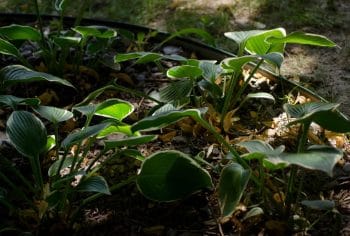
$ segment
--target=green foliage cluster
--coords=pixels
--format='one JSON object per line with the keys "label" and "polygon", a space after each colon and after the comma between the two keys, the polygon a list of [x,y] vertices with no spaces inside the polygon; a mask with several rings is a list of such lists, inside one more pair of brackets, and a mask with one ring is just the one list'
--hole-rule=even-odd
{"label": "green foliage cluster", "polygon": [[[238,43],[237,57],[227,58],[220,62],[185,58],[177,55],[165,55],[154,52],[135,52],[115,55],[115,63],[133,60],[135,64],[158,63],[162,60],[174,60],[179,64],[165,71],[171,83],[160,91],[158,105],[145,117],[131,124],[125,121],[134,111],[134,106],[127,101],[113,98],[99,102],[98,97],[108,90],[121,90],[120,86],[114,83],[107,85],[92,92],[81,102],[68,109],[41,105],[39,98],[20,98],[6,92],[13,84],[37,81],[52,82],[75,89],[74,84],[60,77],[63,73],[63,68],[73,47],[77,66],[81,65],[83,55],[88,54],[98,57],[105,52],[117,35],[116,30],[100,26],[76,26],[64,32],[62,19],[57,31],[47,37],[43,34],[42,23],[36,28],[19,25],[0,27],[0,53],[14,57],[23,65],[9,65],[0,70],[1,91],[0,102],[2,106],[10,107],[13,111],[6,123],[6,134],[14,148],[30,163],[31,179],[27,179],[25,175],[12,166],[9,157],[0,157],[6,168],[0,168],[0,178],[4,185],[0,189],[0,202],[14,215],[18,210],[31,209],[38,224],[53,217],[73,226],[81,209],[87,204],[131,182],[135,182],[141,193],[151,200],[168,202],[185,198],[202,189],[216,187],[223,217],[229,216],[234,212],[250,181],[255,191],[261,192],[259,206],[251,210],[256,213],[269,212],[269,206],[274,196],[265,186],[265,175],[283,170],[290,170],[289,176],[282,180],[286,197],[280,204],[285,206],[279,215],[292,220],[294,210],[299,203],[300,188],[296,183],[296,175],[298,168],[322,171],[331,176],[333,167],[342,156],[342,152],[330,146],[308,145],[307,134],[312,121],[331,131],[346,133],[350,131],[350,121],[337,111],[338,104],[315,102],[296,105],[284,104],[284,111],[293,119],[288,125],[300,125],[299,143],[294,153],[285,152],[284,145],[274,148],[267,143],[255,140],[239,143],[249,152],[241,155],[205,118],[208,106],[214,107],[220,116],[220,125],[224,126],[224,120],[229,111],[241,107],[247,99],[275,99],[270,93],[245,94],[249,81],[260,67],[267,63],[278,71],[283,61],[284,48],[287,43],[293,43],[329,47],[335,47],[334,43],[323,36],[300,32],[287,34],[283,28],[225,33],[226,37]],[[227,159],[217,167],[205,162],[199,153],[196,157],[174,150],[156,152],[146,158],[137,150],[137,146],[155,140],[157,135],[147,133],[167,126],[189,117],[202,126],[216,138],[228,151]],[[126,180],[109,186],[99,171],[108,160],[128,156],[142,161],[140,172]],[[21,54],[15,42],[26,40],[39,44],[42,57],[50,73],[37,72]],[[61,138],[59,131],[61,123],[72,118],[80,120],[85,123],[75,131]],[[56,161],[43,173],[41,159],[49,150],[54,150]],[[97,142],[102,148],[87,164],[83,165],[84,158]],[[323,201],[303,201],[304,205],[328,210],[332,208]],[[203,163],[220,173],[219,184],[214,186],[212,178]],[[56,9],[63,15],[66,0],[56,1]],[[247,79],[242,76],[243,68],[249,64],[253,68]],[[259,175],[253,174],[254,170],[250,163],[251,159],[259,162]],[[16,192],[23,203],[13,202],[7,193]],[[215,80],[220,75],[226,82],[219,85]],[[20,180],[16,182],[8,176],[9,171]],[[112,139],[108,136],[116,133],[123,135]]]}

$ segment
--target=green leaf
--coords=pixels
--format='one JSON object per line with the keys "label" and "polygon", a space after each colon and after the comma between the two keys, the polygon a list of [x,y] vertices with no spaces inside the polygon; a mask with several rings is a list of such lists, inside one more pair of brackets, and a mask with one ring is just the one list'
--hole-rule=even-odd
{"label": "green leaf", "polygon": [[50,151],[54,146],[55,148],[56,142],[55,137],[54,135],[50,135],[47,137],[47,141],[45,151],[46,152]]}
{"label": "green leaf", "polygon": [[120,53],[115,56],[115,63],[118,63],[131,60],[139,58],[143,55],[140,54],[140,52],[134,52],[130,53]]}
{"label": "green leaf", "polygon": [[16,59],[21,58],[21,54],[17,48],[11,43],[5,40],[0,38],[0,52],[1,54],[10,55],[15,57],[18,58]]}
{"label": "green leaf", "polygon": [[287,34],[283,28],[277,28],[270,30],[253,30],[249,31],[227,32],[226,31],[225,36],[235,41],[239,46],[239,51],[238,55],[241,56],[243,55],[243,49],[247,50],[250,54],[254,54],[263,55],[269,52],[278,52],[283,53],[284,49],[284,44],[277,44],[273,45],[270,43],[266,42],[266,38],[272,37],[272,36],[280,38],[285,36]]}
{"label": "green leaf", "polygon": [[324,172],[331,176],[333,175],[333,169],[336,163],[341,159],[343,155],[342,151],[329,146],[314,145],[308,148],[307,152],[303,153],[283,153],[279,156],[275,157],[268,157],[269,161],[275,164],[284,163],[290,164],[294,164],[308,169],[315,170],[319,170]]}
{"label": "green leaf", "polygon": [[302,123],[314,121],[326,129],[337,132],[348,132],[350,129],[350,121],[336,111],[334,111],[338,108],[339,104],[331,103],[313,102],[308,103],[300,104],[295,105],[287,104],[285,103],[283,107],[287,114],[293,117],[298,118],[292,121],[287,125],[292,125],[296,123]]}
{"label": "green leaf", "polygon": [[138,136],[125,138],[118,140],[108,140],[104,141],[106,150],[107,149],[111,149],[119,147],[127,146],[128,147],[144,144],[152,141],[156,139],[157,137],[157,135],[141,135],[143,136]]}
{"label": "green leaf", "polygon": [[281,67],[284,60],[284,57],[282,53],[278,52],[270,52],[272,53],[268,53],[264,55],[259,56],[271,64],[277,66],[279,68]]}
{"label": "green leaf", "polygon": [[28,68],[21,65],[10,65],[5,67],[0,70],[0,80],[3,85],[6,86],[12,85],[16,83],[24,83],[36,81],[45,81],[58,83],[67,86],[74,88],[74,87],[71,83],[66,80],[60,78],[46,73],[34,71]]}
{"label": "green leaf", "polygon": [[188,35],[192,34],[197,35],[204,39],[207,43],[214,46],[215,45],[215,41],[212,35],[211,35],[207,32],[204,30],[196,28],[187,28],[183,29],[171,34],[172,35],[159,44],[161,45],[165,44],[164,43],[169,41],[174,38],[179,36]]}
{"label": "green leaf", "polygon": [[251,99],[255,98],[253,99],[266,99],[271,100],[275,102],[275,98],[269,93],[263,92],[260,92],[256,93],[252,93],[248,94],[245,98],[245,100]]}
{"label": "green leaf", "polygon": [[257,59],[257,57],[252,55],[248,55],[250,56],[233,57],[224,59],[221,63],[222,68],[226,70],[231,70],[237,73],[241,71],[243,66],[248,63],[253,61]]}
{"label": "green leaf", "polygon": [[171,83],[159,91],[160,99],[161,101],[166,102],[172,103],[187,97],[190,96],[194,86],[194,81],[193,81],[189,79],[182,79]]}
{"label": "green leaf", "polygon": [[82,38],[78,37],[61,36],[57,37],[54,37],[52,38],[54,43],[63,49],[68,49],[72,47],[77,47],[81,41],[81,39]]}
{"label": "green leaf", "polygon": [[158,61],[162,59],[165,59],[177,61],[186,61],[187,59],[181,56],[177,55],[164,55],[159,53],[149,52],[134,52],[130,53],[121,53],[116,55],[114,60],[117,63],[130,60],[137,59],[135,63],[138,64],[144,64],[146,63]]}
{"label": "green leaf", "polygon": [[220,176],[218,189],[219,193],[219,199],[221,207],[221,212],[224,217],[232,214],[233,213],[241,198],[248,182],[250,177],[250,172],[237,163],[231,163],[233,164],[226,165],[223,169]]}
{"label": "green leaf", "polygon": [[140,173],[137,177],[137,181],[136,182],[139,189],[143,195],[152,200],[159,201],[172,201],[182,199],[204,188],[211,188],[213,185],[209,173],[186,154],[176,151],[161,151],[163,152],[158,152],[148,157],[142,164]]}
{"label": "green leaf", "polygon": [[141,52],[139,58],[137,59],[135,63],[138,64],[145,64],[150,62],[154,62],[159,60],[162,59],[162,55],[157,53],[147,52]]}
{"label": "green leaf", "polygon": [[282,37],[273,37],[273,36],[266,39],[267,42],[272,43],[288,43],[303,44],[316,46],[333,47],[337,45],[334,42],[330,40],[326,37],[321,35],[313,34],[302,32],[293,32],[281,38]]}
{"label": "green leaf", "polygon": [[202,76],[207,80],[213,83],[215,83],[216,78],[220,75],[221,71],[220,65],[214,64],[217,62],[213,61],[200,61],[200,62],[199,66],[202,71]]}
{"label": "green leaf", "polygon": [[89,37],[104,38],[110,38],[115,37],[117,36],[117,32],[115,30],[108,27],[102,26],[79,26],[72,28],[72,30],[80,34],[85,38]]}
{"label": "green leaf", "polygon": [[316,113],[322,111],[334,110],[338,108],[339,104],[333,103],[313,102],[308,102],[310,103],[298,104],[294,105],[290,104],[284,104],[283,107],[286,113],[292,117],[296,118],[303,119],[310,117]]}
{"label": "green leaf", "polygon": [[7,121],[6,133],[14,147],[18,151],[25,156],[29,158],[36,158],[39,154],[45,150],[47,142],[47,133],[44,124],[35,116],[33,114],[26,111],[14,111],[10,116]]}
{"label": "green leaf", "polygon": [[264,214],[264,210],[262,208],[258,207],[253,207],[255,208],[250,209],[245,215],[243,218],[243,222],[244,221],[250,218],[262,215]]}
{"label": "green leaf", "polygon": [[14,110],[16,110],[17,106],[20,105],[38,106],[40,103],[40,99],[36,98],[21,98],[11,95],[0,95],[0,104],[11,107]]}
{"label": "green leaf", "polygon": [[264,167],[273,170],[286,167],[292,164],[309,169],[314,170],[319,170],[324,172],[331,176],[332,176],[332,171],[335,165],[340,159],[343,155],[341,151],[332,147],[328,146],[323,146],[315,145],[308,148],[306,152],[302,153],[284,153],[284,146],[280,146],[274,149],[268,144],[259,140],[254,140],[250,141],[239,143],[239,145],[244,147],[251,153],[243,158],[251,159],[258,159],[263,158],[264,163]]}
{"label": "green leaf", "polygon": [[112,90],[116,88],[112,85],[108,85],[106,86],[105,86],[95,90],[88,95],[83,101],[75,105],[75,107],[77,107],[87,105],[92,101],[102,94],[104,92],[107,90]]}
{"label": "green leaf", "polygon": [[38,113],[44,118],[55,124],[71,119],[73,117],[73,113],[67,110],[55,107],[47,106],[40,106],[34,109],[37,113]]}
{"label": "green leaf", "polygon": [[194,79],[199,77],[202,76],[203,72],[199,67],[192,66],[188,65],[182,65],[180,66],[175,66],[167,70],[167,76],[170,78],[187,78]]}
{"label": "green leaf", "polygon": [[68,5],[69,1],[67,0],[55,0],[55,9],[59,12],[63,12],[69,4]]}
{"label": "green leaf", "polygon": [[335,205],[335,202],[330,200],[305,200],[300,203],[307,207],[316,210],[329,210],[327,211],[334,209]]}
{"label": "green leaf", "polygon": [[116,120],[121,121],[129,115],[134,111],[134,108],[132,104],[126,101],[124,101],[119,99],[111,98],[113,99],[108,99],[101,103],[96,106],[96,109],[94,115],[111,118]]}
{"label": "green leaf", "polygon": [[340,113],[339,112],[331,111],[320,111],[322,112],[318,112],[313,118],[313,121],[325,129],[328,130],[339,133],[346,133],[350,132],[350,120]]}
{"label": "green leaf", "polygon": [[8,40],[26,40],[37,41],[41,40],[41,36],[40,32],[36,29],[32,27],[28,26],[14,24],[6,26],[0,27],[0,36]]}
{"label": "green leaf", "polygon": [[99,132],[97,138],[100,139],[105,137],[111,134],[117,133],[121,133],[127,135],[127,136],[131,136],[134,134],[131,131],[131,126],[129,125],[111,125],[107,127],[106,128]]}
{"label": "green leaf", "polygon": [[250,37],[246,42],[245,49],[247,51],[251,54],[263,55],[265,54],[274,52],[283,53],[284,51],[285,44],[282,43],[274,44],[267,42],[266,39],[270,37],[275,37],[280,38],[285,36],[286,34],[285,29],[281,28],[277,28],[275,29],[263,31],[260,33]]}
{"label": "green leaf", "polygon": [[63,140],[61,144],[62,148],[67,149],[71,146],[78,143],[87,138],[89,138],[96,135],[105,128],[111,124],[109,123],[102,123],[92,126],[90,126],[79,131],[75,133],[71,133]]}
{"label": "green leaf", "polygon": [[186,117],[191,117],[197,119],[202,119],[200,113],[200,111],[196,109],[186,109],[188,110],[180,111],[171,111],[167,113],[163,113],[158,115],[150,116],[146,117],[132,125],[132,131],[134,132],[142,130],[146,131],[160,129],[178,121]]}
{"label": "green leaf", "polygon": [[[225,32],[224,35],[228,38],[236,42],[239,46],[239,48],[242,48],[242,51],[245,47],[246,41],[251,37],[261,33],[265,31],[259,30],[252,30],[250,31],[243,31],[229,32]],[[240,54],[239,56],[241,56]]]}
{"label": "green leaf", "polygon": [[[56,175],[58,171],[58,169],[60,166],[62,159],[60,158],[61,159],[57,160],[49,167],[48,174],[49,177],[52,177]],[[66,158],[63,163],[61,169],[61,170],[65,168],[69,168],[73,163],[74,162],[74,158]]]}
{"label": "green leaf", "polygon": [[76,188],[77,191],[84,192],[95,192],[109,195],[111,194],[107,183],[103,176],[91,176],[89,177],[83,177],[82,181],[80,182]]}

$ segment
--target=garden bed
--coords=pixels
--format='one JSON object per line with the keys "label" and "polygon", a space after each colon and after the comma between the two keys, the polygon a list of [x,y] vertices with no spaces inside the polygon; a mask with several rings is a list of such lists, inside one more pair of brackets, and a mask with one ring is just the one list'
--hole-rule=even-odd
{"label": "garden bed", "polygon": [[[282,235],[300,232],[323,233],[339,233],[346,225],[344,220],[349,213],[348,202],[349,173],[348,140],[346,135],[326,131],[310,124],[314,121],[327,129],[348,132],[349,121],[337,112],[337,104],[311,102],[321,98],[305,89],[264,70],[254,71],[262,58],[278,66],[280,54],[241,56],[241,61],[232,55],[188,39],[174,38],[161,45],[170,35],[159,33],[154,37],[148,28],[106,21],[83,20],[80,28],[75,26],[72,34],[62,37],[62,41],[52,38],[57,48],[55,62],[64,54],[64,43],[69,43],[69,51],[62,64],[51,67],[59,77],[52,77],[48,61],[39,56],[40,46],[40,32],[36,31],[31,41],[21,45],[15,40],[21,54],[16,60],[3,56],[1,73],[3,90],[2,105],[3,132],[7,133],[2,141],[2,156],[8,160],[14,168],[3,165],[1,194],[4,232],[22,231],[43,234],[59,234],[66,232],[84,235],[102,235],[109,234],[180,235],[184,234],[207,235],[242,233]],[[20,23],[27,19],[37,25],[34,15],[0,16],[7,24]],[[238,81],[232,87],[238,96],[231,94],[236,103],[226,107],[228,90],[224,86],[234,79]],[[161,177],[163,168],[168,171],[162,183],[145,181],[152,176],[148,167]],[[45,28],[52,36],[57,23],[49,16],[44,16]],[[194,80],[193,88],[184,87],[179,83],[169,88],[174,81],[186,82],[185,78]],[[33,183],[34,190],[27,187],[16,170]],[[33,68],[27,70],[20,66],[8,67],[21,60]],[[18,121],[34,125],[37,129],[34,134]],[[74,18],[64,18],[65,27],[73,27]],[[334,119],[344,125],[326,125],[325,120]],[[299,126],[286,127],[293,115]],[[324,146],[306,150],[311,143]],[[276,29],[265,33],[278,34],[283,30]],[[333,45],[323,37],[320,44]],[[18,133],[34,140],[19,139]],[[312,44],[314,39],[298,35]],[[46,139],[47,134],[55,134],[55,139]],[[15,178],[6,178],[10,173],[17,173]],[[168,164],[169,158],[180,166]],[[220,65],[211,62],[201,60],[218,60]],[[11,142],[21,154],[17,154],[10,144]],[[22,98],[8,99],[8,94]],[[154,49],[154,45],[159,45],[158,50],[147,52]],[[34,83],[19,83],[23,79]],[[315,177],[319,180],[317,184],[312,184]],[[42,149],[35,149],[41,141]],[[11,70],[22,75],[18,78]],[[92,48],[100,43],[103,47]],[[3,40],[10,40],[2,34]],[[55,71],[61,65],[62,71]],[[18,190],[12,184],[21,186]],[[38,176],[38,168],[43,172]],[[329,164],[321,165],[329,160]],[[20,193],[17,198],[10,199]]]}

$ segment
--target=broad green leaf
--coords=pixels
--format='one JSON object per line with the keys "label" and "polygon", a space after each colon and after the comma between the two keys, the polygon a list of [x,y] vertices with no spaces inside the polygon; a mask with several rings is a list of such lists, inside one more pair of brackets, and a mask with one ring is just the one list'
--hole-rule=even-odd
{"label": "broad green leaf", "polygon": [[326,129],[336,132],[349,132],[350,128],[350,122],[347,118],[335,111],[338,108],[339,104],[331,103],[313,102],[308,103],[300,104],[295,105],[286,104],[285,103],[283,107],[287,114],[293,117],[298,118],[287,124],[290,125],[297,123],[311,122],[312,121],[317,123]]}
{"label": "broad green leaf", "polygon": [[157,135],[143,135],[141,136],[129,137],[118,140],[108,140],[104,141],[105,147],[106,149],[110,149],[120,147],[126,146],[129,147],[144,144],[152,141],[156,139],[157,137]]}
{"label": "broad green leaf", "polygon": [[186,109],[188,110],[180,111],[171,111],[167,113],[163,113],[158,115],[150,116],[146,117],[132,125],[132,131],[134,132],[142,130],[147,131],[160,129],[178,121],[186,117],[191,117],[198,120],[201,119],[201,115],[199,110],[195,109]]}
{"label": "broad green leaf", "polygon": [[216,78],[219,76],[222,71],[220,67],[221,66],[216,64],[215,65],[216,61],[200,61],[200,62],[199,66],[202,71],[202,76],[207,80],[213,83],[215,83]]}
{"label": "broad green leaf", "polygon": [[286,113],[292,117],[297,118],[304,119],[309,117],[313,115],[318,112],[323,111],[334,110],[338,108],[339,104],[333,103],[313,102],[308,102],[310,103],[298,104],[294,105],[290,104],[284,104],[283,107]]}
{"label": "broad green leaf", "polygon": [[177,110],[176,107],[171,104],[168,103],[160,107],[152,113],[153,116],[162,114],[172,111]]}
{"label": "broad green leaf", "polygon": [[182,79],[171,83],[165,87],[161,89],[159,93],[160,99],[161,101],[166,102],[172,103],[182,99],[185,98],[189,97],[194,87],[194,83],[195,82],[190,79]]}
{"label": "broad green leaf", "polygon": [[284,51],[285,44],[282,43],[274,44],[267,42],[266,39],[270,37],[283,38],[286,34],[285,29],[281,28],[275,28],[277,29],[267,30],[260,33],[250,37],[246,42],[245,49],[247,51],[251,54],[263,55],[269,53],[275,52],[279,53],[283,53]]}
{"label": "broad green leaf", "polygon": [[307,207],[316,210],[329,210],[327,211],[334,209],[335,205],[335,202],[330,200],[305,200],[300,203]]}
{"label": "broad green leaf", "polygon": [[112,85],[108,85],[106,86],[105,86],[95,90],[88,95],[83,101],[75,105],[75,107],[77,107],[87,105],[92,101],[102,94],[104,92],[107,90],[112,90],[116,88]]}
{"label": "broad green leaf", "polygon": [[201,89],[209,93],[209,95],[211,95],[214,100],[216,99],[218,100],[222,98],[223,91],[222,90],[220,86],[219,86],[214,82],[209,81],[206,79],[201,79],[197,84]]}
{"label": "broad green leaf", "polygon": [[245,215],[243,218],[243,221],[253,217],[262,215],[264,214],[264,210],[262,208],[258,207],[253,207],[255,208],[250,209]]}
{"label": "broad green leaf", "polygon": [[[228,38],[234,41],[238,44],[240,49],[243,50],[245,47],[246,41],[251,37],[261,33],[265,31],[259,30],[252,30],[250,31],[243,31],[229,32],[225,32],[224,35]],[[238,56],[241,56],[239,53]]]}
{"label": "broad green leaf", "polygon": [[47,142],[47,134],[46,129],[43,123],[35,116],[33,114],[26,111],[14,111],[10,116],[7,121],[6,133],[14,147],[18,151],[25,156],[29,158],[36,158],[39,154],[45,150]]}
{"label": "broad green leaf", "polygon": [[100,139],[105,137],[111,134],[120,133],[124,134],[128,136],[132,136],[134,134],[131,131],[131,126],[129,125],[111,125],[107,127],[106,128],[99,132],[97,138]]}
{"label": "broad green leaf", "polygon": [[55,9],[59,12],[63,12],[69,4],[69,0],[55,0]]}
{"label": "broad green leaf", "polygon": [[87,138],[89,138],[96,135],[110,125],[110,123],[103,123],[92,126],[90,126],[79,131],[75,133],[71,133],[63,140],[61,144],[62,148],[67,149],[71,146],[78,143]]}
{"label": "broad green leaf", "polygon": [[179,36],[188,35],[193,34],[199,36],[207,43],[213,46],[215,45],[215,42],[214,37],[207,32],[201,29],[195,28],[184,28],[186,29],[179,30],[174,33],[170,34],[172,35],[170,36],[160,43],[158,46],[159,47],[165,43]]}
{"label": "broad green leaf", "polygon": [[94,192],[101,193],[109,195],[111,194],[107,183],[103,176],[91,176],[87,177],[85,176],[76,188],[77,191],[84,192]]}
{"label": "broad green leaf", "polygon": [[255,98],[253,99],[266,99],[271,100],[275,102],[275,98],[269,93],[263,92],[260,92],[256,93],[252,93],[248,94],[245,98],[245,100],[251,99]]}
{"label": "broad green leaf", "polygon": [[11,107],[14,110],[16,110],[17,106],[20,105],[38,106],[40,103],[40,99],[36,98],[21,98],[11,95],[0,95],[0,106],[4,105],[7,106]]}
{"label": "broad green leaf", "polygon": [[89,104],[91,105],[77,106],[73,107],[72,110],[73,112],[77,111],[81,113],[83,115],[88,117],[92,117],[96,110],[97,105],[95,104]]}
{"label": "broad green leaf", "polygon": [[157,53],[147,52],[142,52],[141,54],[140,52],[140,57],[137,59],[135,63],[138,64],[144,64],[157,61],[161,59],[162,59],[162,55]]}
{"label": "broad green leaf", "polygon": [[96,108],[94,115],[96,115],[110,118],[115,119],[119,121],[121,121],[129,115],[134,111],[134,108],[132,104],[126,101],[125,101],[118,99],[112,98],[114,99],[109,99],[97,105]]}
{"label": "broad green leaf", "polygon": [[275,149],[269,144],[260,140],[249,140],[251,141],[240,142],[238,145],[243,147],[247,149],[249,153],[261,153],[267,156],[277,156],[284,152],[285,147],[282,145],[278,147]]}
{"label": "broad green leaf", "polygon": [[161,151],[149,156],[142,164],[140,173],[137,177],[137,181],[136,182],[139,189],[143,195],[152,200],[159,201],[172,201],[182,199],[189,196],[191,194],[205,188],[212,188],[213,186],[209,173],[198,164],[192,158],[185,154],[177,151]]}
{"label": "broad green leaf", "polygon": [[28,26],[14,24],[6,26],[0,27],[0,36],[8,40],[26,40],[37,41],[41,40],[41,36],[40,31],[32,27]]}
{"label": "broad green leaf", "polygon": [[71,47],[77,47],[81,41],[81,38],[79,37],[61,36],[57,37],[53,37],[53,42],[57,45],[63,49],[69,49]]}
{"label": "broad green leaf", "polygon": [[319,170],[324,172],[331,176],[332,176],[332,171],[335,165],[340,159],[343,155],[341,151],[332,147],[328,146],[319,146],[317,145],[309,147],[306,152],[300,153],[284,153],[284,146],[280,146],[274,149],[268,144],[259,140],[253,140],[251,141],[243,142],[238,145],[245,147],[251,154],[244,156],[244,158],[254,159],[258,159],[263,158],[264,166],[269,169],[273,170],[286,167],[292,164],[309,169],[314,170]]}
{"label": "broad green leaf", "polygon": [[333,175],[333,169],[336,163],[341,159],[343,155],[342,151],[329,146],[323,146],[315,145],[308,148],[308,150],[304,153],[283,153],[279,156],[273,157],[269,157],[268,160],[275,164],[283,163],[294,164],[308,169],[315,170],[319,170],[324,172],[331,176]]}
{"label": "broad green leaf", "polygon": [[16,83],[24,83],[36,81],[45,81],[58,83],[67,86],[74,88],[74,87],[71,83],[66,80],[60,78],[46,73],[34,71],[28,68],[21,65],[10,65],[5,67],[0,70],[0,80],[3,85],[3,86],[7,86],[12,85]]}
{"label": "broad green leaf", "polygon": [[0,38],[0,52],[1,54],[10,55],[15,57],[18,58],[16,59],[21,58],[21,54],[17,48],[11,43],[5,40]]}
{"label": "broad green leaf", "polygon": [[264,55],[261,55],[260,57],[268,62],[273,65],[278,67],[279,68],[281,67],[284,60],[284,57],[282,53],[278,52],[270,52],[272,53],[268,53]]}
{"label": "broad green leaf", "polygon": [[248,55],[250,56],[233,57],[224,59],[221,63],[222,68],[226,70],[231,70],[237,73],[237,72],[241,71],[243,66],[248,63],[253,61],[257,59],[257,57],[252,55]]}
{"label": "broad green leaf", "polygon": [[118,63],[131,60],[136,59],[141,57],[141,56],[140,52],[134,52],[130,53],[120,53],[115,56],[115,63]]}
{"label": "broad green leaf", "polygon": [[224,217],[232,214],[233,213],[241,198],[248,182],[250,177],[250,172],[237,163],[231,163],[233,164],[226,165],[223,169],[220,176],[218,189],[219,193],[219,197],[221,212]]}
{"label": "broad green leaf", "polygon": [[262,160],[263,162],[263,166],[267,169],[272,171],[282,169],[287,167],[289,163],[274,163],[269,160],[269,157],[274,157],[279,155],[282,154],[285,148],[283,145],[280,146],[275,149],[269,144],[260,140],[252,140],[250,141],[242,142],[238,144],[238,145],[243,147],[247,149],[249,153],[247,154],[242,155],[243,158],[247,160],[251,160],[255,159]]}
{"label": "broad green leaf", "polygon": [[199,67],[192,66],[188,65],[182,65],[180,66],[175,66],[167,70],[167,76],[170,78],[187,78],[194,79],[199,77],[202,76],[203,72]]}
{"label": "broad green leaf", "polygon": [[117,54],[114,59],[116,63],[120,63],[121,62],[130,60],[137,59],[135,63],[137,64],[141,64],[158,61],[162,59],[165,59],[177,61],[186,61],[187,59],[181,56],[177,55],[164,55],[159,53],[149,52],[133,52],[131,53],[125,53]]}
{"label": "broad green leaf", "polygon": [[55,137],[54,135],[50,135],[47,137],[47,141],[45,151],[46,152],[50,151],[54,146],[55,148],[56,142]]}
{"label": "broad green leaf", "polygon": [[85,38],[89,37],[104,38],[110,38],[115,37],[117,36],[117,32],[115,30],[108,27],[102,26],[79,26],[72,28],[72,30],[80,34]]}
{"label": "broad green leaf", "polygon": [[281,38],[282,37],[273,37],[273,36],[266,39],[267,42],[272,43],[288,43],[303,44],[316,46],[333,47],[337,45],[326,37],[321,35],[313,34],[302,32],[293,32]]}
{"label": "broad green leaf", "polygon": [[[48,174],[49,177],[52,177],[56,175],[61,164],[62,160],[63,159],[58,159],[60,160],[57,160],[49,167]],[[61,165],[61,170],[65,168],[70,168],[74,161],[74,158],[66,158],[63,162],[62,167]]]}
{"label": "broad green leaf", "polygon": [[73,117],[73,113],[67,110],[55,107],[49,106],[40,106],[34,109],[34,110],[38,113],[44,118],[55,124],[71,119]]}
{"label": "broad green leaf", "polygon": [[131,157],[135,159],[143,162],[146,159],[139,150],[135,149],[131,149],[127,148],[129,149],[124,149],[120,150],[120,155],[122,156]]}
{"label": "broad green leaf", "polygon": [[350,120],[340,113],[339,112],[331,111],[322,111],[317,113],[317,115],[313,116],[313,121],[325,129],[328,130],[335,132],[342,133],[346,133],[350,132]]}

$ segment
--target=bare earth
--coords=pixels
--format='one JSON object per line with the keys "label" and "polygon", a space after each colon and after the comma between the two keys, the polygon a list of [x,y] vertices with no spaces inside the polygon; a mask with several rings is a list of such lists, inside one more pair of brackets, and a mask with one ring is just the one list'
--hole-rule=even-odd
{"label": "bare earth", "polygon": [[[335,11],[331,13],[325,9],[325,14],[335,14],[341,23],[338,27],[330,29],[312,27],[296,29],[325,35],[338,44],[339,48],[325,48],[298,46],[288,46],[287,53],[281,72],[285,77],[295,79],[306,83],[320,95],[332,102],[342,103],[340,109],[350,117],[350,100],[348,96],[350,89],[350,0],[334,0]],[[201,11],[206,13],[224,10],[234,4],[233,11],[234,18],[229,22],[232,26],[232,30],[239,30],[243,28],[271,28],[280,27],[279,22],[259,22],[255,20],[258,9],[253,4],[254,1],[247,1],[250,3],[239,3],[243,1],[225,0],[172,0],[171,8],[188,9],[196,11]],[[151,25],[160,28],[164,28],[163,22],[167,19],[158,19]],[[287,8],[288,6],[288,1],[283,1]],[[320,1],[324,6],[326,1]]]}

